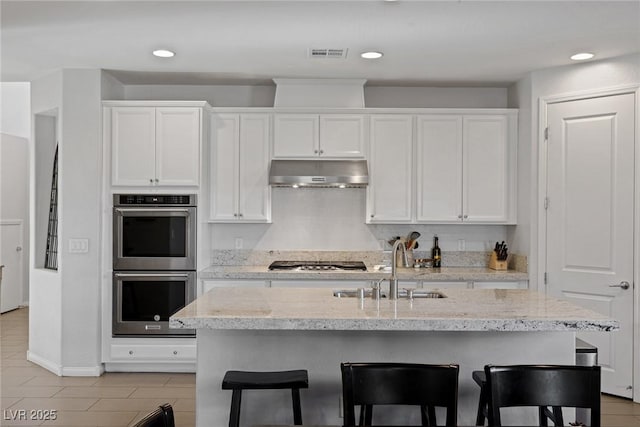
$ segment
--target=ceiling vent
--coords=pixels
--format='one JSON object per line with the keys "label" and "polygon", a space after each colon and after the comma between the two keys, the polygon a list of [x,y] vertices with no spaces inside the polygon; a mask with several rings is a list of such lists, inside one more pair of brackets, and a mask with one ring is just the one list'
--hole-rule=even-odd
{"label": "ceiling vent", "polygon": [[311,58],[327,58],[344,59],[346,58],[348,49],[324,49],[310,48],[308,51],[308,56]]}

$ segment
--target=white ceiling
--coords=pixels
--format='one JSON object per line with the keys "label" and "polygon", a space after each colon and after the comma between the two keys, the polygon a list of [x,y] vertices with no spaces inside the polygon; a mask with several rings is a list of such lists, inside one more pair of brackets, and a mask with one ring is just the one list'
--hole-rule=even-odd
{"label": "white ceiling", "polygon": [[[59,68],[101,68],[111,70],[125,84],[243,84],[270,83],[270,78],[364,78],[376,85],[473,86],[506,86],[533,70],[571,63],[568,56],[579,51],[592,51],[601,59],[640,51],[640,1],[406,1],[235,1],[2,1],[0,5],[1,19],[1,81],[30,81]],[[308,48],[348,48],[347,59],[312,59],[307,56]],[[176,57],[167,60],[152,57],[151,50],[162,47],[177,51]],[[384,58],[375,61],[361,59],[359,53],[366,50],[384,51]]]}

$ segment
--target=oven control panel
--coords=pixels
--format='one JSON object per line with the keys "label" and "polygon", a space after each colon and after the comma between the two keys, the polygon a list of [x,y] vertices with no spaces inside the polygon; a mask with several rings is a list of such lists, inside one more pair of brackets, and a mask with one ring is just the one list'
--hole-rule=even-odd
{"label": "oven control panel", "polygon": [[114,206],[137,206],[141,205],[150,206],[196,206],[196,194],[170,195],[142,194],[116,194],[114,197]]}

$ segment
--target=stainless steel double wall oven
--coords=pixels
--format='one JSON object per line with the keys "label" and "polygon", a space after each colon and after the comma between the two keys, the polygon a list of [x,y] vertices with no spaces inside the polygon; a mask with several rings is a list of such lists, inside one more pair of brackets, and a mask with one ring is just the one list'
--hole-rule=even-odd
{"label": "stainless steel double wall oven", "polygon": [[113,217],[113,336],[194,336],[194,330],[168,329],[168,318],[196,298],[196,195],[115,194],[114,198]]}

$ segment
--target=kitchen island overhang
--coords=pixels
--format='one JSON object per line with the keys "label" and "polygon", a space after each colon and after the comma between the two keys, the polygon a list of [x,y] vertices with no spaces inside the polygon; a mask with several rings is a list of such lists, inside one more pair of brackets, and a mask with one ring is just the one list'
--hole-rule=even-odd
{"label": "kitchen island overhang", "polygon": [[[170,318],[172,327],[196,328],[198,345],[196,393],[197,426],[224,425],[228,420],[231,393],[219,389],[226,370],[274,370],[305,369],[309,371],[310,389],[302,391],[303,418],[305,423],[340,425],[340,362],[362,362],[389,361],[423,363],[455,363],[460,364],[458,424],[473,425],[479,390],[471,378],[471,372],[489,364],[573,364],[575,359],[575,331],[614,331],[619,328],[617,321],[583,308],[527,290],[444,290],[446,298],[403,300],[396,301],[333,297],[332,289],[272,288],[215,288]],[[274,392],[247,392],[243,399],[242,423],[287,423],[291,422],[290,395]],[[394,414],[390,411],[384,411],[379,422],[417,421],[418,413]],[[526,413],[524,419],[515,414],[515,424],[536,423],[535,413]]]}

